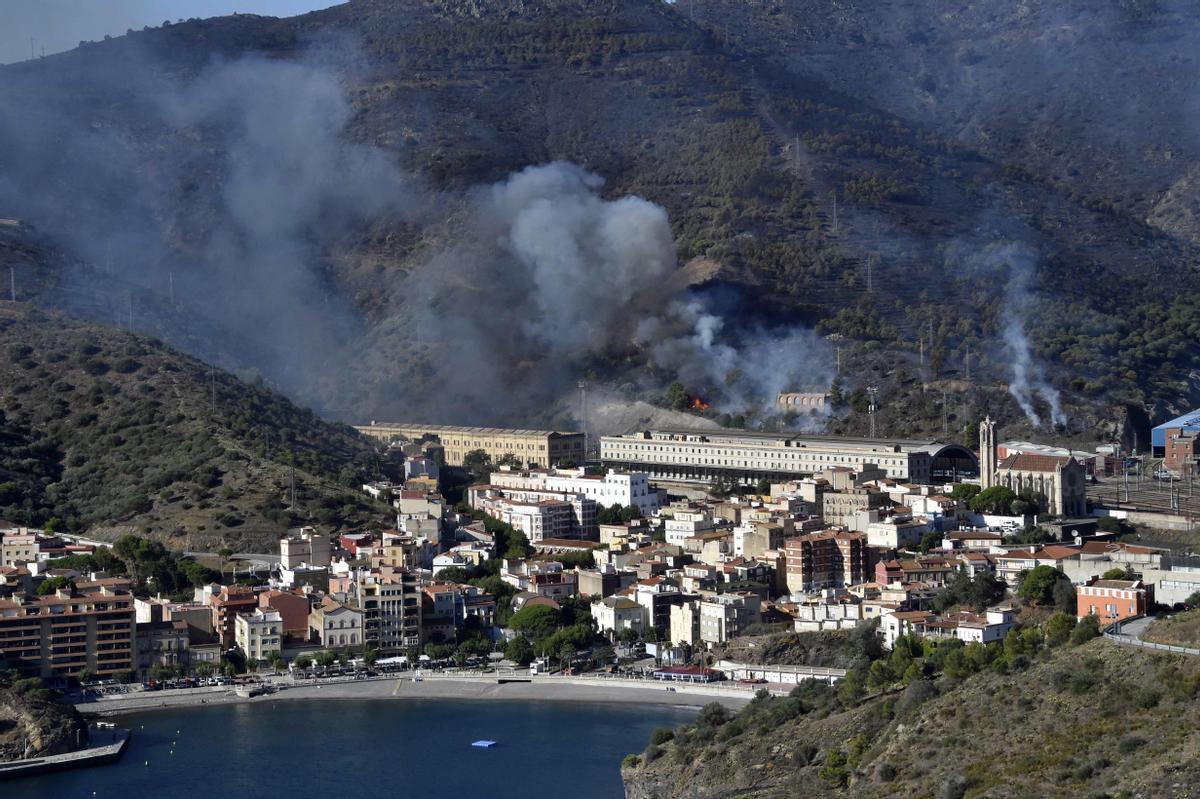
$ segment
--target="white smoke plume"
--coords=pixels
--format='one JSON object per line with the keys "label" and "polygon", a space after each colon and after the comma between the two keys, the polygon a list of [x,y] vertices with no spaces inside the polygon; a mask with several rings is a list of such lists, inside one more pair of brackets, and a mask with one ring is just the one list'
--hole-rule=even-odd
{"label": "white smoke plume", "polygon": [[1005,281],[1007,286],[1004,299],[1001,336],[1012,365],[1012,378],[1009,385],[1009,392],[1030,422],[1040,428],[1044,421],[1035,406],[1035,398],[1039,397],[1048,405],[1050,422],[1055,425],[1066,425],[1067,418],[1062,408],[1060,392],[1047,381],[1042,365],[1035,356],[1026,332],[1027,315],[1034,301],[1031,289],[1035,260],[1034,254],[1024,245],[1009,243],[987,253],[982,257],[996,268],[991,269],[994,278]]}
{"label": "white smoke plume", "polygon": [[[528,168],[474,193],[465,216],[470,221],[399,290],[405,297],[398,316],[410,319],[421,339],[442,361],[431,381],[438,395],[430,412],[460,420],[482,418],[518,421],[535,409],[573,390],[576,381],[594,366],[643,397],[658,393],[674,379],[736,410],[774,404],[776,394],[803,376],[805,384],[829,381],[830,360],[821,340],[807,330],[772,331],[733,325],[678,283],[675,247],[665,209],[636,196],[610,200],[602,196],[603,179],[571,163],[557,162]],[[409,393],[404,405],[423,405],[429,400]]]}

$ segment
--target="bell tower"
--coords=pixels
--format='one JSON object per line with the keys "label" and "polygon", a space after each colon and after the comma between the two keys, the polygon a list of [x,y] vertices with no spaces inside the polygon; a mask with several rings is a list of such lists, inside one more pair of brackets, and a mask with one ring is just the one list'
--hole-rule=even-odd
{"label": "bell tower", "polygon": [[980,465],[981,487],[985,490],[997,485],[996,471],[997,462],[996,424],[988,415],[979,425]]}

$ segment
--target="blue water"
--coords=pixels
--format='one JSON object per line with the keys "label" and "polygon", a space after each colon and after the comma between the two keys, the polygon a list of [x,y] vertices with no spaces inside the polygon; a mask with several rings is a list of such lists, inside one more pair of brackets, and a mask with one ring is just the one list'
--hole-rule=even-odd
{"label": "blue water", "polygon": [[[114,720],[135,732],[128,751],[117,764],[0,783],[0,798],[24,799],[196,799],[205,796],[236,797],[290,797],[422,799],[522,799],[542,795],[559,795],[579,799],[618,799],[624,795],[618,769],[624,755],[645,749],[651,729],[694,721],[695,712],[684,708],[539,702],[431,700],[282,701],[154,711]],[[471,742],[485,738],[499,742],[490,749],[472,748]]]}

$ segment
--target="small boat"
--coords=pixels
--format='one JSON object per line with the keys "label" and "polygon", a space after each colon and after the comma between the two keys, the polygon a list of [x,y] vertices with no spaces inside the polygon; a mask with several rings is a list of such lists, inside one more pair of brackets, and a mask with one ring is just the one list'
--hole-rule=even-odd
{"label": "small boat", "polygon": [[478,740],[472,743],[472,746],[478,748],[490,748],[495,746],[497,742],[493,740]]}

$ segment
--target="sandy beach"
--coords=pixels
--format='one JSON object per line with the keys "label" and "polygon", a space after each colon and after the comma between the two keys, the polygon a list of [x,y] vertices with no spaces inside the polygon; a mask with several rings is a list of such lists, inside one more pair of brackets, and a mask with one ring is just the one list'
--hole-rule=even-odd
{"label": "sandy beach", "polygon": [[127,695],[76,704],[77,709],[87,714],[114,715],[158,709],[236,703],[263,703],[289,700],[438,699],[512,701],[549,701],[644,704],[699,707],[714,700],[736,709],[753,698],[749,691],[714,685],[677,685],[672,692],[665,685],[632,683],[623,680],[551,679],[498,684],[495,679],[463,676],[429,676],[416,683],[407,675],[401,678],[394,678],[296,685],[286,685],[278,692],[249,699],[238,697],[227,689],[143,693]]}

